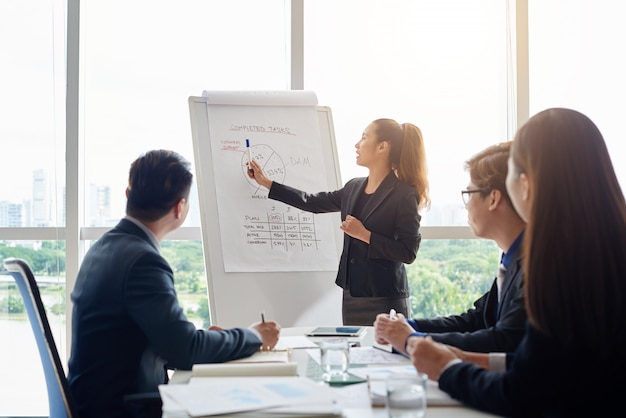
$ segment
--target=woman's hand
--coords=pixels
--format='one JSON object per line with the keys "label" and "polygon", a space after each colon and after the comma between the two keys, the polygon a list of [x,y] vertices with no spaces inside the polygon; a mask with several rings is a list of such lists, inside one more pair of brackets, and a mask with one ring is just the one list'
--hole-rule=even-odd
{"label": "woman's hand", "polygon": [[270,190],[273,181],[268,178],[264,173],[260,165],[255,160],[251,160],[249,164],[248,163],[248,168],[247,172],[248,176],[256,181],[260,185]]}
{"label": "woman's hand", "polygon": [[347,215],[345,220],[341,223],[340,229],[348,235],[352,237],[360,240],[369,244],[371,235],[371,232],[365,228],[361,221],[351,215]]}

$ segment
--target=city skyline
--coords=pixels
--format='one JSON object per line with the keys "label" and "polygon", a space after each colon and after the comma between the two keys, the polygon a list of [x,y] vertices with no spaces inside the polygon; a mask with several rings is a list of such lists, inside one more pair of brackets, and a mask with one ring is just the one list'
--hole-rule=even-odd
{"label": "city skyline", "polygon": [[[0,227],[61,227],[65,225],[64,221],[66,212],[65,189],[64,185],[58,192],[54,190],[54,182],[50,182],[50,175],[46,170],[39,168],[32,171],[31,195],[18,201],[0,197]],[[85,227],[113,227],[124,215],[125,205],[113,205],[112,188],[109,184],[92,184],[88,185],[88,194],[85,199]],[[467,226],[467,213],[459,198],[459,204],[432,205],[430,209],[422,213],[422,226]],[[190,211],[184,226],[200,226],[200,210],[195,182],[190,193]]]}

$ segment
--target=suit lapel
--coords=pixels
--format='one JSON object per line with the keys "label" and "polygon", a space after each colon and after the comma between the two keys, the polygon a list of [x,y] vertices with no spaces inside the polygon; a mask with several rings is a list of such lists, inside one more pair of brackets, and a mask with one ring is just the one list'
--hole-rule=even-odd
{"label": "suit lapel", "polygon": [[392,170],[381,184],[363,209],[362,217],[361,222],[365,222],[368,218],[376,209],[387,197],[393,189],[397,180]]}
{"label": "suit lapel", "polygon": [[357,201],[359,197],[363,192],[365,185],[367,181],[367,178],[360,178],[357,183],[354,187],[353,191],[349,195],[347,201],[347,210],[346,214],[350,215],[354,213],[354,209]]}
{"label": "suit lapel", "polygon": [[[517,272],[518,268],[519,260],[522,257],[518,251],[518,255],[516,259],[512,261],[507,269],[506,273],[505,278],[502,284],[502,294],[505,295],[509,294],[509,288],[513,285],[513,281],[511,278],[515,276]],[[515,294],[515,292],[512,293]]]}
{"label": "suit lapel", "polygon": [[497,287],[496,280],[494,280],[491,288],[489,293],[484,313],[485,321],[489,326],[493,326],[496,322],[499,315],[502,304],[498,304],[498,291]]}

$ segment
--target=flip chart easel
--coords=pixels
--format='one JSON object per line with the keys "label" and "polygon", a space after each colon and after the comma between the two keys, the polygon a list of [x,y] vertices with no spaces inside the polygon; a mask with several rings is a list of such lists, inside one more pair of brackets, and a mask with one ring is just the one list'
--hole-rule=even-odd
{"label": "flip chart easel", "polygon": [[[212,323],[225,327],[246,326],[259,320],[262,311],[268,320],[276,320],[283,326],[333,325],[341,323],[341,289],[334,284],[343,236],[339,229],[340,213],[312,215],[267,199],[267,193],[245,176],[247,156],[246,141],[249,137],[254,158],[264,160],[267,168],[286,184],[311,192],[334,190],[342,186],[337,155],[331,109],[323,106],[313,105],[314,129],[308,129],[305,122],[298,122],[304,109],[299,100],[310,100],[310,92],[292,91],[288,92],[207,92],[201,97],[188,97],[194,148],[194,167],[200,203],[203,245],[207,278],[209,306]],[[316,188],[307,187],[312,180]],[[268,228],[282,228],[274,232]]]}

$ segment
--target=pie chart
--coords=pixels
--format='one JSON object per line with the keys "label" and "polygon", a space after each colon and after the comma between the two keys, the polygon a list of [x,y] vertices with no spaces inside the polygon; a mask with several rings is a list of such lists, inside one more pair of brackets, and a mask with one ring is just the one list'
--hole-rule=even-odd
{"label": "pie chart", "polygon": [[[285,175],[286,174],[285,165],[282,159],[270,146],[261,144],[250,147],[251,158],[259,163],[267,177],[272,180],[280,183],[284,183]],[[259,185],[247,175],[247,170],[248,154],[243,152],[242,159],[242,168],[244,177],[255,189],[259,189]]]}

